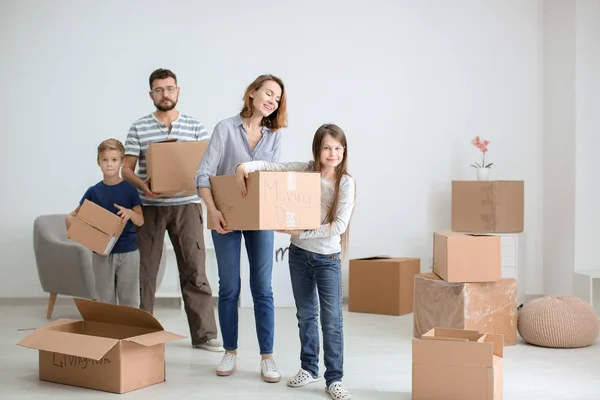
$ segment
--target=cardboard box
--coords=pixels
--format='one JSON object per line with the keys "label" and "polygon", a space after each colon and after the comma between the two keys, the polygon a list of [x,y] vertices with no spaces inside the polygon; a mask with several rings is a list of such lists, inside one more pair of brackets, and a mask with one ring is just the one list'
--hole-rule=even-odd
{"label": "cardboard box", "polygon": [[485,334],[470,330],[460,330],[436,328],[429,331],[420,338],[413,339],[412,352],[412,400],[503,400],[503,335]]}
{"label": "cardboard box", "polygon": [[451,230],[458,232],[489,233],[519,233],[524,231],[524,181],[452,181],[452,193]]}
{"label": "cardboard box", "polygon": [[[215,176],[210,178],[213,197],[217,209],[221,211],[227,223],[226,230],[274,230],[297,229],[319,229],[321,225],[321,178],[319,172],[275,172],[259,171],[249,173],[246,183],[247,187],[247,196],[243,197],[235,179],[235,175]],[[208,219],[208,229],[214,229],[212,219]]]}
{"label": "cardboard box", "polygon": [[355,312],[394,315],[403,315],[413,312],[414,284],[414,276],[420,273],[420,259],[413,258],[369,257],[371,258],[354,259],[349,261],[349,298],[348,311]]}
{"label": "cardboard box", "polygon": [[103,255],[109,255],[126,225],[119,216],[86,199],[81,206],[77,213],[76,217],[66,233],[67,237],[79,243],[97,253]]}
{"label": "cardboard box", "polygon": [[195,178],[196,172],[208,145],[208,141],[172,141],[157,142],[151,143],[148,148],[146,154],[146,164],[147,174],[150,179],[150,188],[153,192],[160,193],[161,196],[188,196],[197,194]]}
{"label": "cardboard box", "polygon": [[149,313],[139,309],[97,302],[78,298],[74,300],[83,320],[62,319],[37,329],[20,341],[18,345],[28,348],[39,350],[39,380],[82,387],[116,393],[123,393],[165,381],[165,343],[185,337],[165,331],[161,324]]}
{"label": "cardboard box", "polygon": [[488,282],[497,281],[502,278],[501,261],[501,241],[500,236],[475,234],[468,234],[453,232],[434,232],[434,239],[433,272],[448,282]]}
{"label": "cardboard box", "polygon": [[430,330],[437,327],[446,328],[475,330],[485,333],[502,334],[504,338],[504,345],[515,345],[517,341],[517,284],[515,279],[503,279],[497,282],[485,283],[453,283],[445,282],[436,275],[431,273],[415,275],[414,282],[414,337],[418,337]]}

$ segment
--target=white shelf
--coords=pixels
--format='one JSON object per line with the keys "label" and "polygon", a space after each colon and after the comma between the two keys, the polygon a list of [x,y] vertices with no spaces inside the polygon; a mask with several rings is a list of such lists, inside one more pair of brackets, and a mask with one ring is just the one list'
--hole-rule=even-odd
{"label": "white shelf", "polygon": [[526,278],[525,267],[525,254],[524,233],[515,233],[513,234],[493,234],[500,237],[501,243],[501,262],[502,278],[509,278],[516,279],[517,283],[517,295],[519,304],[524,303],[526,296],[526,286],[525,282]]}
{"label": "white shelf", "polygon": [[583,299],[592,305],[592,306],[600,316],[600,270],[586,270],[584,271],[578,271],[574,272],[573,283],[573,291],[574,295]]}

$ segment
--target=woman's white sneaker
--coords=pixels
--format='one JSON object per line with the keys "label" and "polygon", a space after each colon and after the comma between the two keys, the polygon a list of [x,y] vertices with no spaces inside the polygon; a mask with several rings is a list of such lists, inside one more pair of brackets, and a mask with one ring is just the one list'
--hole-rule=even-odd
{"label": "woman's white sneaker", "polygon": [[298,373],[291,379],[287,382],[287,386],[292,387],[301,387],[311,383],[313,383],[321,380],[321,378],[315,378],[307,371],[301,368]]}
{"label": "woman's white sneaker", "polygon": [[232,374],[235,370],[237,365],[236,366],[237,355],[229,352],[226,352],[223,357],[220,363],[216,369],[216,374],[219,376],[228,376]]}
{"label": "woman's white sneaker", "polygon": [[262,359],[260,366],[261,366],[261,375],[264,381],[270,383],[276,383],[280,381],[280,375],[277,370],[275,362],[273,358]]}
{"label": "woman's white sneaker", "polygon": [[331,384],[326,388],[326,392],[330,395],[333,400],[346,400],[351,399],[351,395],[349,391],[345,388],[341,382],[337,381]]}

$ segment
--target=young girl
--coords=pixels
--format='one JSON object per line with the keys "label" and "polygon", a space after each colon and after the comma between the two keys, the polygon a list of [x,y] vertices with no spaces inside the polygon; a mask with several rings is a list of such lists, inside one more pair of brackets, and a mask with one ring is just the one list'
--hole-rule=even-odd
{"label": "young girl", "polygon": [[319,171],[321,175],[321,207],[322,225],[318,230],[282,231],[291,235],[291,243],[289,251],[289,264],[292,287],[296,305],[301,345],[301,369],[287,384],[291,387],[301,387],[318,380],[319,344],[317,303],[320,305],[320,314],[323,336],[326,390],[334,400],[351,399],[349,391],[342,385],[343,369],[342,273],[341,261],[347,246],[347,231],[355,201],[355,184],[353,179],[347,172],[347,144],[344,132],[337,125],[327,124],[320,127],[315,134],[312,147],[314,161],[306,163],[279,163],[260,161],[247,162],[239,165],[236,170],[236,179],[243,195],[247,194],[245,180],[250,172],[262,170],[281,171]]}
{"label": "young girl", "polygon": [[238,326],[238,303],[241,285],[240,272],[241,241],[244,236],[249,261],[250,281],[261,360],[260,366],[262,379],[273,384],[281,379],[273,358],[274,332],[274,302],[271,283],[274,247],[274,231],[232,231],[227,228],[227,222],[215,205],[210,184],[210,176],[233,174],[237,165],[242,162],[252,160],[279,161],[281,129],[287,127],[286,94],[283,82],[277,77],[270,75],[261,75],[248,86],[243,97],[244,103],[241,112],[217,123],[196,175],[196,186],[208,209],[208,217],[212,219],[216,230],[211,231],[217,259],[219,279],[219,293],[218,312],[224,347],[226,352],[216,370],[218,376],[229,376],[235,371],[237,364]]}

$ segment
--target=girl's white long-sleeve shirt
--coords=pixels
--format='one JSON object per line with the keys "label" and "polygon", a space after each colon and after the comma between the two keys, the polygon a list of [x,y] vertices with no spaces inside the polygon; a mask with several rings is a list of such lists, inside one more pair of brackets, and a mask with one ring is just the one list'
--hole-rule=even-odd
{"label": "girl's white long-sleeve shirt", "polygon": [[[291,243],[298,247],[308,251],[320,254],[333,254],[341,251],[341,235],[347,229],[355,202],[355,181],[350,175],[344,175],[340,183],[339,198],[336,211],[336,218],[330,224],[327,220],[327,213],[333,201],[335,181],[321,178],[321,225],[319,229],[313,230],[302,230],[299,236],[291,236]],[[280,163],[264,161],[252,161],[243,163],[249,173],[257,171],[288,171],[307,172],[312,171],[313,162],[300,162]]]}

